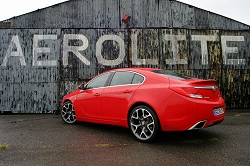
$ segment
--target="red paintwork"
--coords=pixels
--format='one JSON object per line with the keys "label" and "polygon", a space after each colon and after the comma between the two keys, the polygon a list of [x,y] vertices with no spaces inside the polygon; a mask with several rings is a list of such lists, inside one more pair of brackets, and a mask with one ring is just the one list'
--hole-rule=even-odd
{"label": "red paintwork", "polygon": [[[152,68],[125,68],[123,69],[110,70],[113,71],[132,71],[145,76],[145,81],[141,84],[132,85],[112,86],[86,90],[78,90],[65,96],[62,101],[62,105],[66,100],[70,100],[73,103],[76,115],[78,121],[83,121],[128,127],[128,117],[130,109],[137,103],[145,103],[153,109],[158,117],[162,131],[180,131],[187,130],[197,122],[205,120],[207,121],[204,128],[208,127],[209,124],[224,120],[225,113],[215,117],[212,109],[222,107],[226,113],[224,100],[220,95],[219,89],[212,91],[213,90],[196,89],[196,93],[200,93],[205,96],[205,98],[199,99],[185,96],[186,91],[191,91],[194,86],[215,86],[216,80],[189,79],[185,80],[177,80],[151,72]],[[192,87],[192,88],[185,91],[182,87],[188,88]]]}

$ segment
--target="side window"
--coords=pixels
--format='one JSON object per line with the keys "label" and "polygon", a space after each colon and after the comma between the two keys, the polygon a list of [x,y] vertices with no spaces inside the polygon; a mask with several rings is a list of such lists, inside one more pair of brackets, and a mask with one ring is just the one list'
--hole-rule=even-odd
{"label": "side window", "polygon": [[95,88],[104,87],[107,80],[110,74],[111,73],[107,73],[105,74],[104,74],[96,78],[90,82],[89,82],[85,88],[86,89],[90,89]]}
{"label": "side window", "polygon": [[120,72],[116,72],[114,75],[110,84],[110,86],[119,85],[131,84],[133,78],[135,74],[135,73],[123,71],[118,71]]}
{"label": "side window", "polygon": [[144,81],[144,77],[140,75],[136,74],[135,75],[133,79],[132,84],[139,84],[143,82]]}

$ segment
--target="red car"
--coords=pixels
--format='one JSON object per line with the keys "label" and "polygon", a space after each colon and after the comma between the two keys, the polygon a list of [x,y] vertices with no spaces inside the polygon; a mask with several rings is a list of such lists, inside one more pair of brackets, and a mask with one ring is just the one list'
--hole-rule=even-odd
{"label": "red car", "polygon": [[208,127],[222,122],[225,116],[225,105],[224,100],[221,96],[220,91],[216,85],[216,81],[211,79],[207,80],[199,79],[171,72],[167,70],[151,68],[122,68],[105,72],[95,77],[84,85],[80,85],[77,90],[65,96],[62,101],[61,116],[64,122],[71,124],[77,121],[81,121],[122,126],[130,129],[135,137],[140,141],[145,142],[152,142],[160,131],[179,131],[199,129]]}

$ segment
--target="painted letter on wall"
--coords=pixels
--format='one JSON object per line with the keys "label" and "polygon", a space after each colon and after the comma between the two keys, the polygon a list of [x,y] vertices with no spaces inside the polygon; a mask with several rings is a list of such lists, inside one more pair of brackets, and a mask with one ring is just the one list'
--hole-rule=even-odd
{"label": "painted letter on wall", "polygon": [[227,65],[239,65],[243,64],[244,66],[245,62],[245,59],[228,59],[227,54],[237,54],[238,52],[238,47],[228,47],[227,44],[228,41],[238,41],[236,42],[244,41],[244,36],[221,36],[222,53],[222,57],[224,58],[224,64]]}
{"label": "painted letter on wall", "polygon": [[24,57],[21,46],[19,40],[18,36],[17,35],[13,35],[10,43],[6,53],[5,57],[1,66],[7,66],[8,58],[12,56],[13,57],[19,57],[20,62],[21,66],[26,66],[25,58]]}
{"label": "painted letter on wall", "polygon": [[200,41],[201,43],[201,49],[202,53],[201,51],[202,61],[202,65],[208,65],[208,49],[207,42],[210,41],[216,41],[216,36],[206,35],[192,35],[192,40],[195,41]]}
{"label": "painted letter on wall", "polygon": [[177,64],[188,64],[187,59],[182,59],[180,58],[180,54],[178,50],[179,50],[178,47],[178,41],[186,40],[186,36],[184,35],[165,35],[165,40],[167,41],[171,41],[173,54],[173,59],[166,59],[166,64],[174,65]]}
{"label": "painted letter on wall", "polygon": [[38,54],[46,53],[50,53],[50,48],[48,47],[38,47],[38,44],[39,40],[55,40],[57,39],[57,35],[34,35],[33,42],[33,66],[55,66],[57,65],[57,61],[55,60],[42,60],[44,61],[40,60],[41,61],[37,60],[39,56]]}
{"label": "painted letter on wall", "polygon": [[[118,65],[123,62],[125,55],[125,45],[123,40],[120,36],[114,35],[102,35],[98,40],[96,44],[96,56],[99,63],[106,66],[114,66]],[[102,50],[103,46],[102,47],[103,42],[107,41],[108,40],[112,40],[118,43],[119,45],[119,53],[118,58],[117,58],[113,60],[108,60],[103,58],[102,54]]]}
{"label": "painted letter on wall", "polygon": [[[68,64],[68,54],[69,52],[73,52],[81,61],[87,65],[90,65],[90,61],[89,61],[78,51],[82,51],[84,50],[88,47],[89,43],[87,38],[83,35],[79,34],[66,34],[64,35],[63,44],[63,66],[67,66]],[[69,46],[69,40],[80,40],[84,43],[83,44],[82,46]]]}

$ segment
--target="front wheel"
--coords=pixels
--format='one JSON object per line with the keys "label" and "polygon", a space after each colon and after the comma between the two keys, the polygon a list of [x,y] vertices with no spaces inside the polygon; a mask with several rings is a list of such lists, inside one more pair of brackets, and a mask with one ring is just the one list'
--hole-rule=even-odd
{"label": "front wheel", "polygon": [[141,105],[136,107],[131,111],[131,112],[129,116],[129,126],[133,134],[139,141],[144,142],[152,142],[156,137],[159,131],[159,125],[158,120],[155,113],[148,107],[146,106]]}
{"label": "front wheel", "polygon": [[68,124],[72,124],[76,122],[76,116],[73,104],[69,101],[66,101],[63,106],[61,110],[61,117],[64,122]]}

